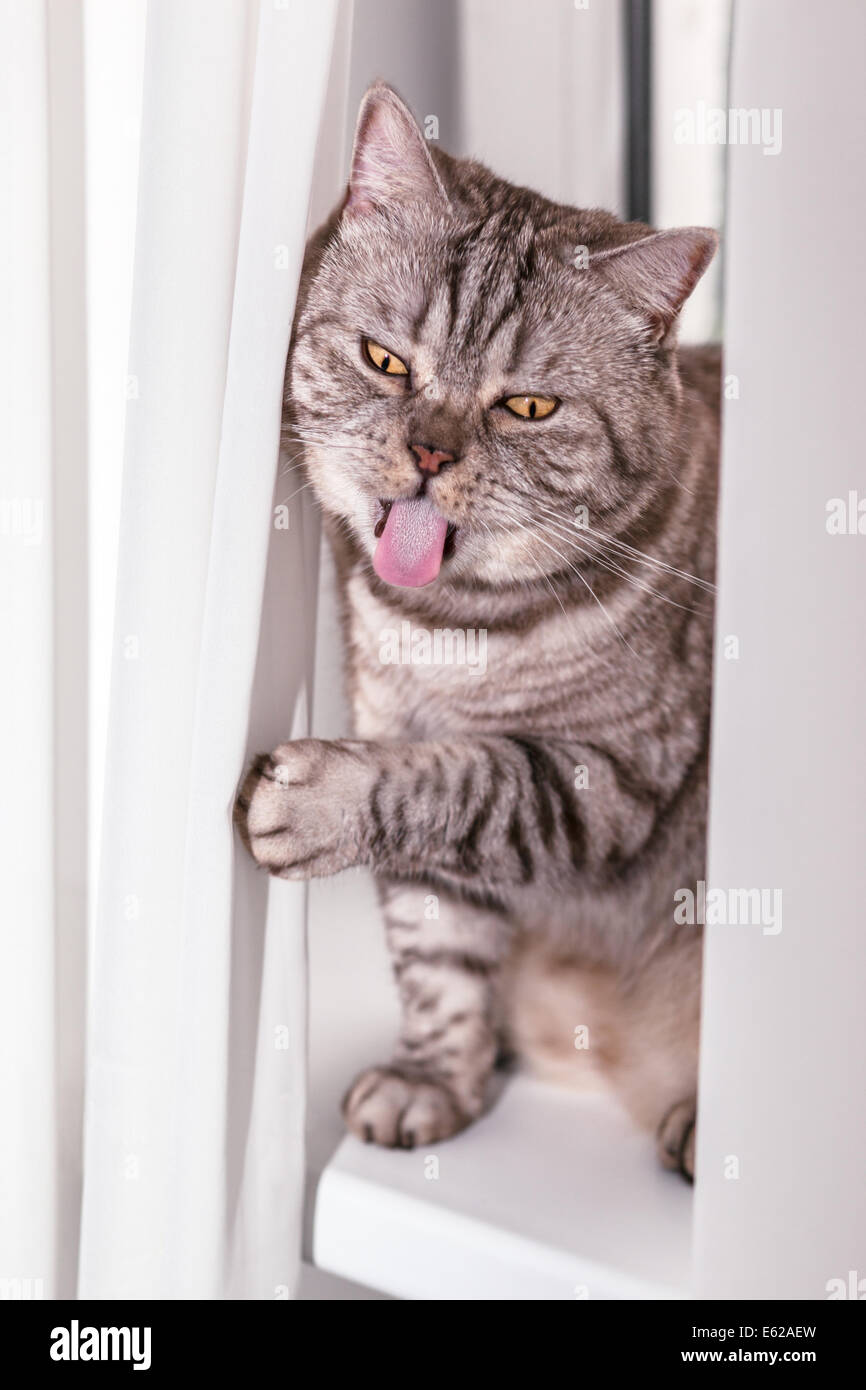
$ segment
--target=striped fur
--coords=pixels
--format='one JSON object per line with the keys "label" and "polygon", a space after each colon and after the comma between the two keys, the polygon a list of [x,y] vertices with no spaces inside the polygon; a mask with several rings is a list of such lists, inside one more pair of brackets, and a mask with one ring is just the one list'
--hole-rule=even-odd
{"label": "striped fur", "polygon": [[[638,1120],[658,1130],[661,1160],[688,1173],[692,1167],[700,962],[700,935],[673,923],[673,891],[704,876],[720,357],[715,349],[676,349],[676,313],[714,249],[711,235],[695,231],[654,238],[647,227],[557,205],[426,146],[400,99],[379,85],[364,99],[348,199],[310,243],[287,372],[285,450],[320,502],[338,566],[354,740],[286,744],[252,766],[238,801],[237,824],[257,862],[294,879],[364,864],[376,874],[404,1019],[393,1059],[361,1075],[346,1096],[346,1122],[360,1137],[386,1144],[431,1144],[456,1132],[480,1113],[497,1053],[511,1048],[569,1084],[612,1085]],[[395,589],[378,579],[370,564],[381,500],[414,495],[420,484],[408,441],[429,439],[459,460],[432,479],[426,492],[457,530],[438,579],[423,589]],[[475,628],[487,632],[486,671],[459,665],[382,664],[381,635],[407,621],[423,628]],[[551,418],[529,424],[495,407],[504,392],[553,395],[562,402]],[[412,367],[406,379],[375,374],[359,350],[364,335],[385,344]],[[575,1028],[587,1027],[588,1048],[574,1049]],[[576,508],[586,508],[590,529],[575,526]],[[588,267],[573,264],[578,247],[588,247]]]}

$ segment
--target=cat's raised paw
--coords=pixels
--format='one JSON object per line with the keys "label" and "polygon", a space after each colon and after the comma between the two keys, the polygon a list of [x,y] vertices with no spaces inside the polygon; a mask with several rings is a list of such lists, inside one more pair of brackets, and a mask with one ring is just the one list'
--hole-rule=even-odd
{"label": "cat's raised paw", "polygon": [[235,802],[234,819],[244,843],[257,864],[278,876],[296,879],[334,873],[356,862],[357,846],[352,831],[352,765],[357,759],[350,746],[313,739],[305,739],[283,745],[254,759]]}
{"label": "cat's raised paw", "polygon": [[356,1079],[343,1101],[343,1113],[349,1130],[363,1141],[390,1147],[414,1148],[450,1138],[470,1122],[450,1089],[441,1081],[383,1066],[369,1069]]}

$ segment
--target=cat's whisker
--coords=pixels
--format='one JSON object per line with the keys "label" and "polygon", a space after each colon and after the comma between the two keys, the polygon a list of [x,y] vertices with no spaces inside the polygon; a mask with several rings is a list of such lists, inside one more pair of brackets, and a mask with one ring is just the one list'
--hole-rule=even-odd
{"label": "cat's whisker", "polygon": [[634,587],[654,597],[660,601],[688,612],[696,613],[701,610],[681,603],[651,586],[643,583],[629,570],[622,567],[611,557],[595,551],[585,549],[572,532],[539,518],[531,518],[540,524],[549,526],[559,538],[577,546],[581,555],[606,571],[620,576]]}
{"label": "cat's whisker", "polygon": [[285,430],[282,435],[282,439],[289,443],[296,443],[301,445],[348,450],[357,448],[357,441],[343,440],[329,436],[313,436],[307,432],[300,434],[295,431]]}
{"label": "cat's whisker", "polygon": [[[711,594],[715,593],[715,586],[707,581],[661,562],[656,563],[651,560],[645,559],[631,549],[620,544],[615,547],[616,554],[624,563],[629,561],[655,567],[660,573],[693,585],[706,593]],[[593,536],[588,536],[584,538],[588,543],[593,542],[599,547],[599,553],[605,554],[604,544],[610,545],[611,541],[604,542]]]}
{"label": "cat's whisker", "polygon": [[576,532],[583,541],[598,544],[602,541],[633,558],[643,564],[653,566],[700,585],[707,585],[707,581],[701,579],[655,558],[622,541],[618,538],[585,525],[577,526],[570,517],[536,499],[531,499],[533,504],[563,527],[570,537]]}
{"label": "cat's whisker", "polygon": [[[489,525],[479,518],[475,518],[475,524],[480,526],[500,554],[502,554],[502,544]],[[542,574],[542,577],[561,610],[565,618],[569,617],[560,598],[547,575]],[[519,581],[523,589],[531,590],[533,586],[527,578]],[[504,566],[508,568],[507,562],[503,561]]]}
{"label": "cat's whisker", "polygon": [[716,587],[712,582],[652,557],[616,537],[610,536],[587,526],[586,530],[591,538],[596,538],[635,558],[638,562],[650,565],[702,588],[708,592],[715,592]]}
{"label": "cat's whisker", "polygon": [[669,469],[664,470],[676,485],[689,496],[694,498],[696,495],[694,491],[686,486],[676,475],[673,471]]}
{"label": "cat's whisker", "polygon": [[555,528],[538,518],[531,517],[532,522],[538,522],[542,525],[547,524],[559,538],[577,545],[581,555],[605,571],[620,576],[635,588],[656,598],[660,601],[688,612],[694,613],[699,611],[688,605],[682,604],[648,585],[644,584],[629,571],[618,565],[613,561],[583,548],[571,532]]}
{"label": "cat's whisker", "polygon": [[602,612],[617,636],[637,659],[638,654],[625,637],[612,618],[604,604],[598,597],[590,584],[576,567],[558,550],[548,541],[522,524],[516,517],[511,516],[510,521],[532,538],[539,541],[554,553],[568,568],[572,570],[590,594]]}
{"label": "cat's whisker", "polygon": [[582,539],[602,541],[631,556],[638,562],[651,566],[701,587],[710,592],[715,592],[715,585],[709,581],[657,559],[619,539],[591,527],[572,527],[569,518],[542,503],[535,501],[537,506],[568,528],[570,534],[572,529],[582,532]]}
{"label": "cat's whisker", "polygon": [[311,481],[307,481],[287,498],[284,499],[276,505],[287,505],[298,495],[305,490],[312,487],[313,485]]}

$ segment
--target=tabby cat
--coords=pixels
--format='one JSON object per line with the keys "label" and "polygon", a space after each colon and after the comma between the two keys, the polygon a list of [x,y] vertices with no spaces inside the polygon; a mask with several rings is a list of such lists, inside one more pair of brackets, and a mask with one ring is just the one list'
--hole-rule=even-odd
{"label": "tabby cat", "polygon": [[[391,89],[378,82],[363,97],[346,198],[308,247],[286,377],[285,436],[303,460],[336,556],[355,740],[290,742],[255,761],[242,786],[235,819],[257,864],[293,880],[365,865],[376,875],[402,1008],[402,1033],[391,1060],[362,1072],[343,1103],[347,1126],[362,1139],[390,1146],[429,1145],[455,1134],[481,1113],[496,1057],[515,1052],[543,1074],[582,1087],[612,1086],[638,1123],[654,1130],[663,1164],[693,1175],[701,945],[699,928],[674,925],[674,892],[704,877],[720,367],[717,348],[676,349],[677,314],[714,254],[717,236],[703,227],[664,231],[555,203],[427,144],[408,109]],[[455,660],[384,660],[385,634],[436,634],[450,639]],[[485,639],[485,663],[461,661],[455,634]]]}

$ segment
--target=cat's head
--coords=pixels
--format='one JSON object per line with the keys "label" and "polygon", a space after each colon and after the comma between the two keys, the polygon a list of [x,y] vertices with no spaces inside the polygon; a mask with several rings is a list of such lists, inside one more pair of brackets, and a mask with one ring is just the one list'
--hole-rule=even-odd
{"label": "cat's head", "polygon": [[310,481],[324,510],[346,528],[383,582],[409,587],[435,583],[437,589],[545,584],[585,558],[590,533],[622,534],[651,499],[674,462],[681,398],[674,343],[677,314],[715,252],[716,235],[702,227],[655,233],[607,214],[564,208],[494,177],[479,165],[432,153],[409,111],[390,88],[376,83],[361,103],[347,197],[323,244],[299,315],[288,376],[291,440],[303,443]]}

